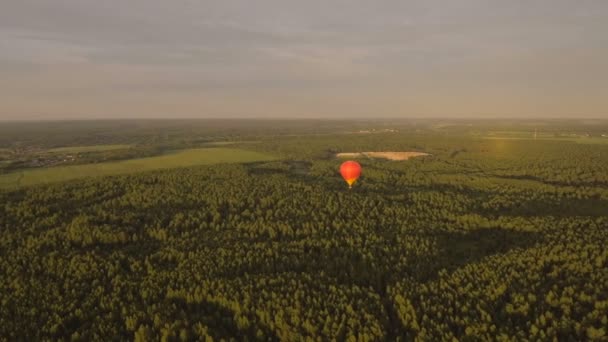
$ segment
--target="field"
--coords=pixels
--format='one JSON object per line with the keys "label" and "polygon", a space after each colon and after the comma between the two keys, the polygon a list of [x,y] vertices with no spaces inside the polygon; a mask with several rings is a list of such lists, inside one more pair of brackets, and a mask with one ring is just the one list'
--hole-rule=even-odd
{"label": "field", "polygon": [[252,144],[259,143],[259,141],[248,141],[240,140],[238,141],[215,141],[206,143],[205,145],[214,146],[223,146],[239,144]]}
{"label": "field", "polygon": [[107,151],[123,149],[127,149],[131,147],[131,145],[117,144],[119,145],[104,145],[82,146],[77,146],[54,148],[50,149],[45,152],[53,153],[77,153],[92,152]]}
{"label": "field", "polygon": [[608,144],[608,134],[603,134],[603,136],[590,136],[586,133],[580,133],[576,134],[572,133],[567,134],[565,133],[555,133],[537,132],[535,137],[535,132],[531,131],[491,131],[481,136],[483,139],[498,140],[517,140],[540,141],[552,141],[571,142],[581,144]]}
{"label": "field", "polygon": [[503,137],[484,137],[484,139],[495,140],[524,140],[533,142],[534,141],[552,141],[571,142],[579,144],[589,144],[593,145],[597,144],[602,145],[608,144],[608,138],[601,138],[597,137],[593,138],[583,137],[540,137],[536,138],[530,137],[510,137],[507,136]]}
{"label": "field", "polygon": [[[11,140],[0,134],[0,147],[42,150],[55,146],[131,144],[151,153],[174,151],[169,154],[111,162],[33,169],[0,177],[0,289],[0,340],[15,341],[61,340],[86,341],[121,340],[308,341],[607,341],[608,328],[608,145],[556,140],[482,139],[486,132],[529,131],[530,122],[353,121],[299,121],[221,122],[212,121],[88,122],[53,123],[50,127],[24,123],[0,130],[11,133]],[[350,155],[362,165],[362,174],[350,191],[340,175],[337,154],[351,151],[420,151],[430,155],[401,161]],[[546,134],[600,136],[608,131],[608,123],[549,121],[541,123]],[[211,141],[236,141],[235,145],[200,149]],[[345,134],[354,131],[380,132],[372,134]]]}
{"label": "field", "polygon": [[[22,171],[0,175],[0,188],[5,188],[65,181],[84,177],[105,176],[139,172],[161,169],[184,167],[222,163],[236,163],[273,160],[273,157],[262,153],[236,149],[220,148],[206,148],[204,149],[194,149],[179,151],[165,155],[154,157],[134,159],[122,161],[91,164],[68,166],[45,168]],[[75,148],[81,152],[84,148]]]}

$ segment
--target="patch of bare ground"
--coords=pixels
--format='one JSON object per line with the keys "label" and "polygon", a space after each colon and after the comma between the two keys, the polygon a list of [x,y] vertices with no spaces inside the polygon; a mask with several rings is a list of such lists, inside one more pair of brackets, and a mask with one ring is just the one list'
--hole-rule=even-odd
{"label": "patch of bare ground", "polygon": [[424,156],[428,156],[429,154],[421,152],[354,152],[350,153],[339,153],[335,155],[339,158],[355,158],[359,157],[376,158],[380,158],[392,160],[399,161],[407,160],[411,158]]}

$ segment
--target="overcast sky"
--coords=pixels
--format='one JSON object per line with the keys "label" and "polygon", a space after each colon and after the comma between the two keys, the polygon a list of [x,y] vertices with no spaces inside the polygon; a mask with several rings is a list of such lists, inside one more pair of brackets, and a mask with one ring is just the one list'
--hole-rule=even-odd
{"label": "overcast sky", "polygon": [[339,118],[412,117],[583,117],[608,118],[608,0],[397,0],[393,1],[273,0],[189,0],[1,0],[0,5],[0,119],[118,118],[149,117],[315,117]]}

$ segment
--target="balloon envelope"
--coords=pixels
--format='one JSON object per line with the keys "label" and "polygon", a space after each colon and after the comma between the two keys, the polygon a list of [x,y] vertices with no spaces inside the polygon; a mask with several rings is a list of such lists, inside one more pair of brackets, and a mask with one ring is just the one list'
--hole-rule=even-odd
{"label": "balloon envelope", "polygon": [[348,184],[350,189],[352,188],[352,184],[358,179],[361,173],[361,168],[360,164],[354,161],[347,161],[341,164],[340,171],[341,175]]}

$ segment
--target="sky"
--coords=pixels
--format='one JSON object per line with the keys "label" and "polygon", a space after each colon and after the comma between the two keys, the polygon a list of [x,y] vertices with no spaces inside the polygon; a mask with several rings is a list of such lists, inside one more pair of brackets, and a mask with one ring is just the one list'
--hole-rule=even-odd
{"label": "sky", "polygon": [[4,0],[0,2],[0,120],[94,119],[105,118],[416,118],[434,117],[529,118],[608,118],[608,0],[366,0],[213,0]]}

